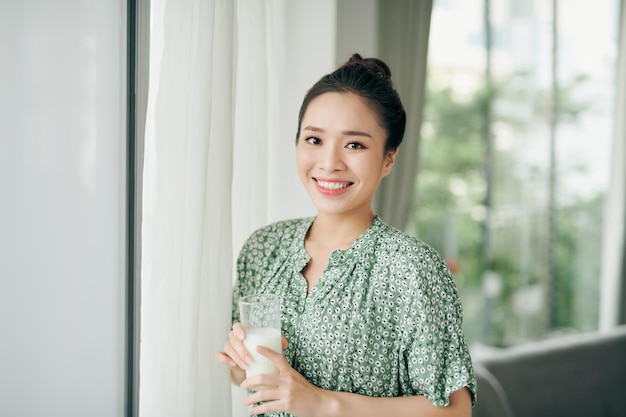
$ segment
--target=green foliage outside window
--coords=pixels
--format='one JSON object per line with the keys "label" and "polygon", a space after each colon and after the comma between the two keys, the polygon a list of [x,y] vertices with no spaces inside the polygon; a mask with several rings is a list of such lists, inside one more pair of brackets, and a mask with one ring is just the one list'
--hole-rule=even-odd
{"label": "green foliage outside window", "polygon": [[[583,196],[556,196],[557,205],[552,211],[547,203],[549,190],[547,167],[520,159],[514,148],[504,149],[495,146],[487,153],[485,132],[490,132],[492,142],[498,139],[496,125],[504,126],[515,140],[520,141],[534,129],[545,127],[549,123],[550,91],[528,91],[517,87],[524,74],[517,74],[505,82],[480,90],[468,97],[458,96],[450,89],[428,89],[421,140],[414,223],[418,236],[436,248],[448,260],[459,287],[465,310],[465,328],[470,341],[500,346],[544,337],[554,332],[590,330],[597,327],[602,207],[603,195]],[[559,88],[556,118],[557,127],[575,123],[588,106],[576,94],[586,81],[582,76]],[[522,100],[530,104],[531,114],[516,111]],[[556,193],[560,192],[558,179],[570,174],[558,166]],[[485,119],[490,121],[489,129],[485,131]],[[485,195],[489,190],[492,197],[486,202]],[[487,180],[489,163],[492,177]],[[552,226],[554,234],[547,233]]]}

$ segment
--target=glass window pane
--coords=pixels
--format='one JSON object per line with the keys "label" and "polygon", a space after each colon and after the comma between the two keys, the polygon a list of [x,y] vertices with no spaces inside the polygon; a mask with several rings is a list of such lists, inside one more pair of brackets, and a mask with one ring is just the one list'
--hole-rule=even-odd
{"label": "glass window pane", "polygon": [[457,280],[464,303],[466,333],[471,341],[494,345],[510,345],[562,332],[594,330],[598,325],[601,232],[603,196],[608,186],[616,51],[617,2],[613,0],[557,2],[556,17],[551,2],[516,0],[436,0],[433,9],[429,56],[428,94],[423,127],[414,219],[417,235],[444,254]]}

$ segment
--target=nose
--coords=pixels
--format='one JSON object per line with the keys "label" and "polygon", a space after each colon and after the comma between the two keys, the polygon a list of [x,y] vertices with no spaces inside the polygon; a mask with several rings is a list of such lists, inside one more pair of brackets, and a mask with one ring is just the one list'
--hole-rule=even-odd
{"label": "nose", "polygon": [[323,169],[327,171],[333,171],[343,169],[345,166],[343,159],[342,148],[338,146],[326,146],[323,150],[320,160],[320,164]]}

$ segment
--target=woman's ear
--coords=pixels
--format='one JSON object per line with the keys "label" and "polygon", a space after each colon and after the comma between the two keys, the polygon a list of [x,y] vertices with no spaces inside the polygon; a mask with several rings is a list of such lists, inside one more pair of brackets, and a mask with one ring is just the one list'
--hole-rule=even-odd
{"label": "woman's ear", "polygon": [[389,174],[390,173],[395,162],[396,157],[398,153],[399,148],[396,148],[396,149],[386,152],[384,159],[383,172],[383,176],[385,176]]}

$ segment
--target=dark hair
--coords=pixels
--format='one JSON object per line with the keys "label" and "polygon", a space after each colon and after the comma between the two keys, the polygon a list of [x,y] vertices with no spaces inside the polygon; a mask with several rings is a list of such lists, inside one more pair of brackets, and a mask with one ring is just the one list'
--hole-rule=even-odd
{"label": "dark hair", "polygon": [[375,58],[363,58],[358,54],[353,54],[349,60],[333,72],[324,76],[312,86],[305,96],[299,112],[298,127],[296,137],[296,144],[299,139],[302,120],[310,102],[317,97],[327,92],[354,93],[364,99],[379,116],[379,122],[387,134],[387,139],[385,145],[385,152],[392,151],[399,147],[403,139],[406,122],[406,115],[399,96],[392,83],[390,69],[382,60]]}

